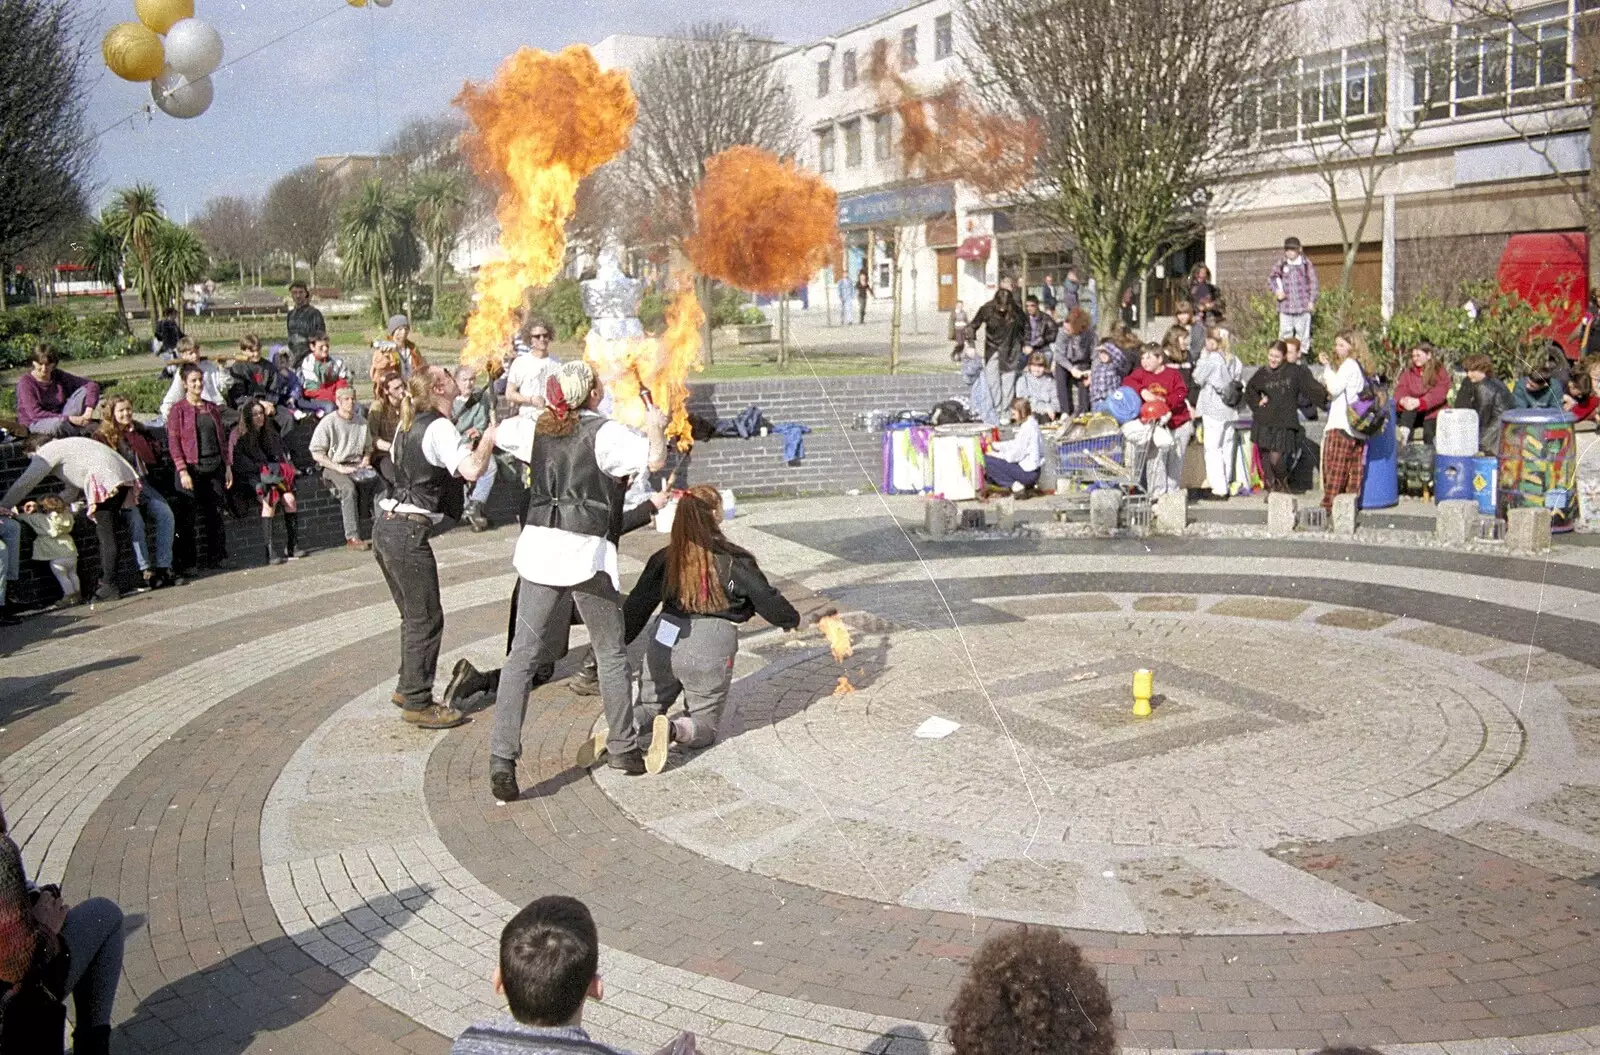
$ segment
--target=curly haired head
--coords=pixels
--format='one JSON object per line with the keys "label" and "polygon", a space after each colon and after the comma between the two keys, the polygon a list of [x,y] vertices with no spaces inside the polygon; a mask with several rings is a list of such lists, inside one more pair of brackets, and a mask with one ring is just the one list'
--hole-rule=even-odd
{"label": "curly haired head", "polygon": [[1084,960],[1077,946],[1055,929],[1023,926],[989,938],[975,954],[962,988],[948,1010],[950,1040],[956,1055],[1111,1055],[1116,1049],[1111,1000],[1094,968]]}

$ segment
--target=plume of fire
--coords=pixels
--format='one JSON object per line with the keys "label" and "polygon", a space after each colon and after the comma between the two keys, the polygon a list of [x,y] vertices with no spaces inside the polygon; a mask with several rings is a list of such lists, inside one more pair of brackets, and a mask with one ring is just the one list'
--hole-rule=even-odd
{"label": "plume of fire", "polygon": [[685,247],[696,271],[752,293],[777,294],[794,290],[832,260],[839,242],[836,193],[818,176],[757,148],[739,145],[706,161],[706,176],[694,193],[697,228]]}
{"label": "plume of fire", "polygon": [[960,85],[947,85],[926,96],[905,81],[899,73],[875,57],[869,72],[882,104],[896,112],[900,123],[900,152],[907,175],[919,169],[927,179],[960,178],[989,195],[1019,189],[1033,177],[1044,140],[1040,124],[991,113],[970,102]]}
{"label": "plume of fire", "polygon": [[841,675],[838,679],[834,690],[832,694],[835,697],[842,697],[854,693],[856,690],[845,675]]}
{"label": "plume of fire", "polygon": [[501,257],[482,266],[476,282],[476,302],[468,323],[461,363],[482,368],[498,361],[515,327],[516,315],[528,287],[545,285],[558,275],[565,257],[565,224],[574,211],[579,181],[626,149],[637,114],[637,104],[624,72],[602,72],[587,47],[572,46],[555,55],[524,47],[506,59],[489,85],[466,84],[455,100],[472,125],[462,141],[476,171],[496,188]]}
{"label": "plume of fire", "polygon": [[701,336],[704,314],[690,284],[685,283],[676,290],[666,310],[667,325],[663,336],[612,340],[601,339],[592,329],[586,339],[585,356],[612,396],[612,418],[637,428],[645,424],[647,409],[644,392],[648,391],[652,403],[670,415],[667,438],[685,452],[692,446],[687,407],[689,372],[701,370]]}
{"label": "plume of fire", "polygon": [[853,649],[849,627],[836,615],[827,615],[818,620],[818,627],[828,641],[833,657],[837,662],[842,663],[853,654]]}

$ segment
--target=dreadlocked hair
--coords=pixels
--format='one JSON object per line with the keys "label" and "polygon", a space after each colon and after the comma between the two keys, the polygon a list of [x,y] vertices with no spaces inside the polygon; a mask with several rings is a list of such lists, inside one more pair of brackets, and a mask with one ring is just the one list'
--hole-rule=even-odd
{"label": "dreadlocked hair", "polygon": [[695,613],[712,613],[726,609],[728,601],[715,565],[714,554],[732,549],[722,535],[717,518],[722,506],[720,491],[708,485],[697,485],[682,494],[678,500],[667,551],[666,597],[684,611]]}

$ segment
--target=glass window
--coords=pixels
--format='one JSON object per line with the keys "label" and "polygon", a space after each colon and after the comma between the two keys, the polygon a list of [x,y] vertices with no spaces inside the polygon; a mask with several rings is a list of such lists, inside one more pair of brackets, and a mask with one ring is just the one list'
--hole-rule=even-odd
{"label": "glass window", "polygon": [[934,57],[936,61],[949,57],[953,52],[953,38],[952,15],[947,14],[936,17],[935,25]]}
{"label": "glass window", "polygon": [[1366,131],[1381,127],[1385,120],[1384,99],[1386,95],[1384,53],[1363,49],[1347,49],[1301,60],[1260,88],[1254,116],[1259,137],[1263,143],[1285,143],[1331,135],[1339,131]]}
{"label": "glass window", "polygon": [[862,133],[861,122],[858,118],[842,123],[845,148],[845,167],[850,168],[859,167],[862,163]]}
{"label": "glass window", "polygon": [[893,155],[893,116],[890,112],[876,115],[872,118],[874,143],[874,153],[875,159],[881,162],[890,160]]}
{"label": "glass window", "polygon": [[902,69],[914,68],[918,63],[918,30],[915,25],[902,30],[900,56]]}
{"label": "glass window", "polygon": [[827,96],[830,90],[831,74],[831,60],[825,60],[817,63],[817,94],[819,98]]}
{"label": "glass window", "polygon": [[841,89],[848,90],[854,88],[858,82],[857,55],[853,49],[843,52],[841,59]]}
{"label": "glass window", "polygon": [[835,167],[835,138],[834,131],[831,127],[817,132],[818,158],[819,171],[825,173],[832,172]]}
{"label": "glass window", "polygon": [[1457,24],[1447,32],[1411,50],[1412,110],[1420,121],[1440,120],[1533,105],[1545,105],[1570,99],[1578,81],[1569,61],[1569,43],[1574,15],[1564,2],[1517,13],[1515,21]]}

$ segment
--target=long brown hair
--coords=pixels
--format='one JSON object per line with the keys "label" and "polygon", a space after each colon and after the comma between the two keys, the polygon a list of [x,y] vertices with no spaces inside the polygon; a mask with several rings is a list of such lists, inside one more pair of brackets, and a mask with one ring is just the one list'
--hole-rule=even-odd
{"label": "long brown hair", "polygon": [[118,405],[124,403],[132,405],[132,399],[126,395],[118,394],[111,396],[101,404],[102,419],[94,437],[114,450],[119,450],[123,441],[123,429],[115,422],[115,410]]}
{"label": "long brown hair", "polygon": [[1431,389],[1437,381],[1444,368],[1437,350],[1429,343],[1423,342],[1414,349],[1424,351],[1429,357],[1427,363],[1421,368],[1421,379],[1425,389]]}
{"label": "long brown hair", "polygon": [[708,485],[697,485],[682,494],[678,499],[668,546],[665,597],[682,610],[694,613],[710,613],[724,610],[729,604],[714,561],[714,553],[728,551],[731,547],[722,534],[718,520],[722,505],[720,491]]}
{"label": "long brown hair", "polygon": [[397,431],[406,431],[410,429],[417,415],[433,408],[434,402],[434,377],[432,369],[414,372],[407,381],[399,412]]}
{"label": "long brown hair", "polygon": [[[1337,333],[1335,340],[1343,340],[1351,347],[1350,358],[1355,359],[1366,378],[1372,379],[1377,373],[1376,363],[1365,337],[1361,332],[1353,329],[1347,329]],[[1334,369],[1340,364],[1334,363]]]}

